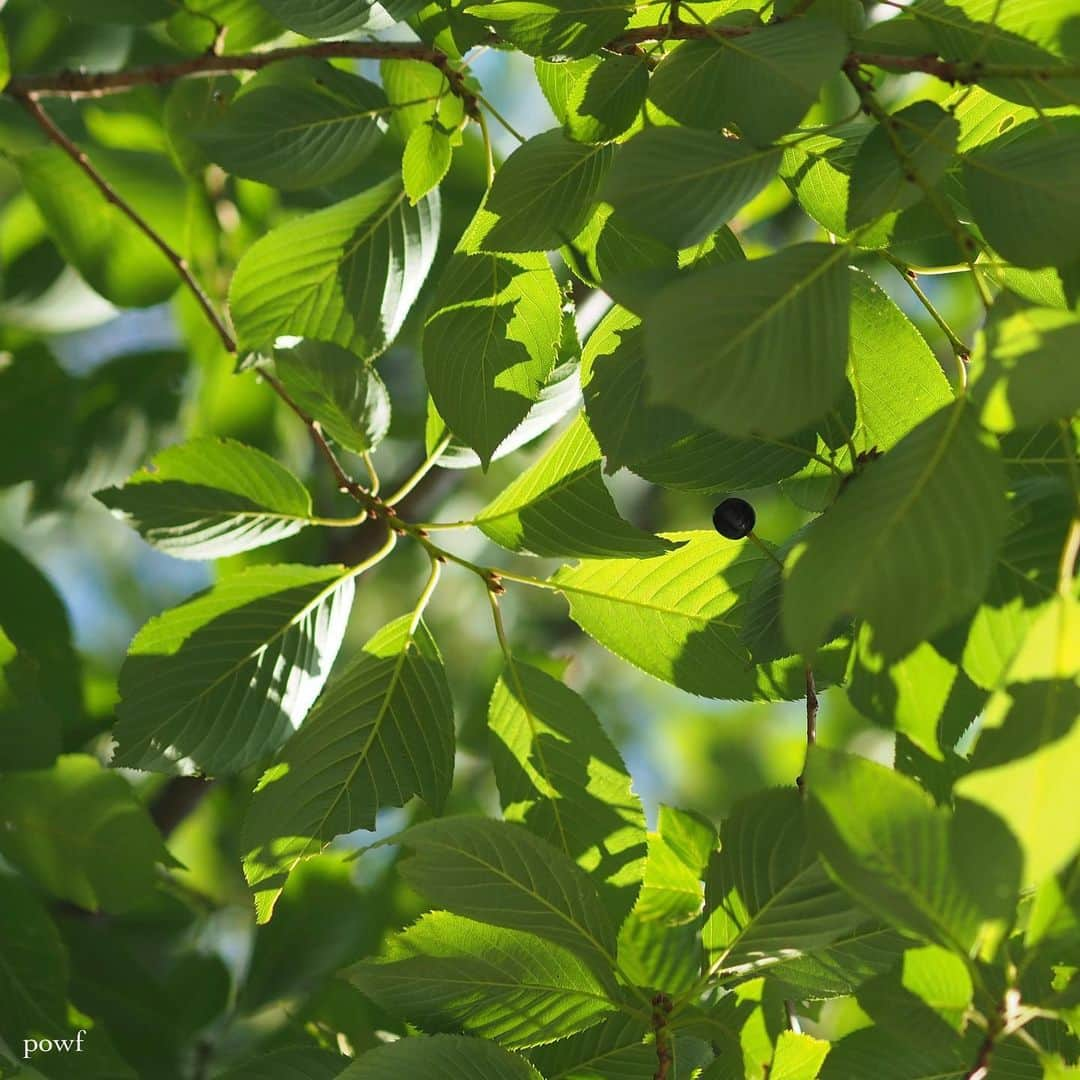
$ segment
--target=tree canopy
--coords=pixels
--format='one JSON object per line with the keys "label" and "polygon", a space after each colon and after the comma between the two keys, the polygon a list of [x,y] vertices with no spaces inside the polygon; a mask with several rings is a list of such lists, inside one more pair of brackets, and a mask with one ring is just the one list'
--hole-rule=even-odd
{"label": "tree canopy", "polygon": [[0,1077],[311,1080],[1064,1080],[1080,1070],[1080,0],[610,0],[8,0],[0,25]]}

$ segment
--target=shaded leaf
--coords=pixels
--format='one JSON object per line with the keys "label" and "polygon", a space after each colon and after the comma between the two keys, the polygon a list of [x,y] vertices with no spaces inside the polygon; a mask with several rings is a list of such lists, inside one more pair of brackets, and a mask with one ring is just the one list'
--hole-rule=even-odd
{"label": "shaded leaf", "polygon": [[438,196],[432,195],[410,208],[399,179],[393,177],[358,195],[281,226],[264,235],[243,255],[230,285],[230,306],[242,350],[267,349],[280,334],[327,340],[368,359],[378,355],[395,339],[434,259],[440,216]]}
{"label": "shaded leaf", "polygon": [[542,556],[595,557],[635,556],[650,557],[672,550],[678,545],[637,528],[622,518],[602,481],[600,448],[581,416],[552,444],[542,458],[513,481],[473,519],[489,538],[507,549]]}
{"label": "shaded leaf", "polygon": [[644,813],[623,760],[587,704],[562,683],[534,667],[512,660],[497,682],[489,707],[488,719],[492,762],[505,820],[518,821],[565,853],[592,876],[614,921],[621,921],[635,901],[642,879],[645,833]]}
{"label": "shaded leaf", "polygon": [[374,449],[387,434],[390,424],[390,400],[385,386],[374,369],[346,350],[326,342],[303,340],[288,348],[274,349],[274,369],[293,400],[314,419],[318,421],[324,432],[346,449],[360,454]]}
{"label": "shaded leaf", "polygon": [[684,407],[698,420],[729,435],[742,437],[756,432],[783,437],[820,418],[836,400],[842,387],[848,344],[849,279],[844,263],[846,251],[842,246],[807,244],[790,247],[777,254],[745,263],[730,263],[705,269],[667,286],[647,309],[645,328],[650,401]]}
{"label": "shaded leaf", "polygon": [[363,961],[345,970],[344,977],[380,1004],[428,1032],[460,1029],[511,1049],[520,1049],[565,1038],[596,1024],[615,1008],[605,987],[581,960],[566,950],[527,933],[484,924],[442,911],[431,912],[391,941],[386,957],[377,961]]}
{"label": "shaded leaf", "polygon": [[319,853],[336,835],[374,827],[379,808],[404,805],[416,794],[438,812],[447,798],[453,772],[453,709],[440,654],[426,627],[406,615],[387,625],[369,640],[356,658],[333,680],[298,733],[259,781],[244,822],[245,874],[253,890],[260,922],[268,920],[287,876],[303,860]]}
{"label": "shaded leaf", "polygon": [[133,639],[119,677],[120,700],[113,764],[171,773],[221,773],[237,771],[273,751],[298,727],[324,684],[341,643],[354,592],[352,577],[342,566],[315,567],[276,565],[252,568],[226,578],[205,593],[149,621]]}
{"label": "shaded leaf", "polygon": [[700,242],[729,220],[768,183],[780,165],[779,149],[756,149],[718,134],[667,126],[648,128],[619,147],[599,194],[649,235],[678,248]]}

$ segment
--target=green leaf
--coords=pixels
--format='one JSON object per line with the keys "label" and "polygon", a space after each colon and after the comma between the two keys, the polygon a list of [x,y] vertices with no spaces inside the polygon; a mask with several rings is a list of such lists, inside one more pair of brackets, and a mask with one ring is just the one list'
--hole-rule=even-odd
{"label": "green leaf", "polygon": [[310,521],[312,510],[310,493],[294,475],[263,452],[230,439],[200,437],[162,451],[149,466],[132,476],[123,487],[108,488],[96,493],[97,499],[137,530],[148,543],[179,558],[214,559],[264,546],[298,533]]}
{"label": "green leaf", "polygon": [[[327,852],[304,861],[290,877],[275,908],[273,921],[255,928],[250,961],[235,1006],[240,1015],[250,1016],[285,999],[297,1005],[321,991],[323,981],[373,948],[379,934],[372,906],[378,904],[376,890],[361,889],[354,881],[355,853],[341,850]],[[333,926],[333,935],[325,933],[328,926]]]}
{"label": "green leaf", "polygon": [[610,972],[615,951],[615,931],[590,877],[565,854],[519,825],[470,816],[454,816],[415,825],[398,835],[395,840],[416,853],[398,866],[402,879],[436,905],[484,923],[529,932],[564,947],[586,959],[592,969],[603,976]]}
{"label": "green leaf", "polygon": [[513,1050],[563,1039],[596,1024],[615,1009],[606,988],[581,960],[566,950],[527,933],[483,924],[441,910],[424,915],[417,923],[391,941],[385,959],[363,961],[345,970],[343,976],[383,1007],[430,1033],[459,1029]]}
{"label": "green leaf", "polygon": [[986,699],[958,667],[928,642],[921,643],[905,656],[890,664],[872,650],[868,628],[864,626],[858,638],[848,697],[861,713],[882,726],[901,732],[930,757],[943,761],[942,748],[951,746],[979,712]]}
{"label": "green leaf", "polygon": [[424,332],[423,353],[428,386],[439,413],[452,432],[477,452],[485,469],[499,445],[530,412],[554,366],[562,331],[561,294],[546,257],[538,253],[503,255],[483,253],[478,249],[496,217],[481,209],[442,274]]}
{"label": "green leaf", "polygon": [[386,0],[382,4],[369,0],[259,0],[263,5],[287,27],[311,38],[332,38],[361,28],[382,29],[415,13],[423,5],[417,0]]}
{"label": "green leaf", "polygon": [[[578,566],[561,568],[551,581],[567,597],[574,622],[608,649],[661,680],[702,696],[741,700],[760,699],[771,700],[801,697],[805,691],[802,665],[783,664],[754,667],[748,650],[739,639],[741,616],[753,580],[767,556],[751,545],[725,540],[710,530],[667,534],[667,539],[686,542],[681,548],[655,559],[611,559],[583,560]],[[819,679],[833,680],[842,676],[842,651],[838,651],[818,670]]]}
{"label": "green leaf", "polygon": [[62,734],[79,723],[83,712],[80,664],[74,648],[67,610],[47,577],[15,547],[0,539],[0,580],[5,584],[0,596],[0,709],[0,771],[48,768],[60,751]]}
{"label": "green leaf", "polygon": [[10,57],[5,35],[0,29],[0,90],[4,89],[9,81],[11,72],[10,63]]}
{"label": "green leaf", "polygon": [[567,97],[564,124],[571,137],[582,142],[594,143],[614,140],[635,124],[644,104],[649,83],[648,65],[643,56],[607,53],[586,61],[588,69],[572,81]]}
{"label": "green leaf", "polygon": [[881,1027],[926,1049],[945,1044],[963,1031],[972,1002],[973,986],[966,959],[937,946],[907,949],[892,971],[869,980],[857,992],[858,1003]]}
{"label": "green leaf", "polygon": [[1000,548],[986,593],[970,624],[962,655],[963,670],[978,686],[992,691],[1004,683],[1005,674],[1046,602],[1054,596],[1058,582],[1060,558],[1073,517],[1075,502],[1070,487],[1051,478],[1021,481],[1010,502],[1010,529]]}
{"label": "green leaf", "polygon": [[733,217],[737,210],[761,191],[775,174],[780,162],[780,150],[773,148],[757,149],[715,133],[666,126],[648,128],[619,147],[599,195],[650,235],[678,249],[700,242]]}
{"label": "green leaf", "polygon": [[841,393],[848,347],[849,276],[844,263],[848,253],[845,247],[806,243],[754,261],[719,265],[694,273],[664,289],[649,307],[644,322],[650,401],[684,407],[700,421],[734,437],[756,432],[784,437],[821,418]]}
{"label": "green leaf", "polygon": [[238,771],[272,752],[298,727],[324,684],[343,637],[354,591],[352,575],[342,566],[317,567],[276,565],[252,568],[226,578],[205,593],[149,621],[133,639],[119,677],[120,702],[114,736],[118,743],[112,764],[171,773],[224,773]]}
{"label": "green leaf", "polygon": [[[167,300],[181,283],[175,269],[159,248],[118,209],[104,201],[100,190],[61,149],[48,145],[20,157],[17,163],[25,188],[33,199],[62,255],[98,294],[120,307],[145,307]],[[186,185],[165,155],[94,147],[92,153],[94,165],[109,184],[146,220],[154,223],[159,234],[175,250],[187,250],[187,213],[177,211],[186,201]]]}
{"label": "green leaf", "polygon": [[[924,29],[933,50],[952,59],[1053,70],[1075,59],[1076,51],[1069,27],[1079,11],[1074,0],[1024,6],[992,0],[918,0],[909,10]],[[1054,77],[1046,79],[991,77],[981,81],[988,92],[1025,105],[1051,107],[1080,100],[1080,79]]]}
{"label": "green leaf", "polygon": [[647,399],[647,379],[644,332],[639,317],[615,305],[590,334],[582,354],[582,380],[587,420],[605,455],[609,473],[624,465],[651,482],[689,492],[744,491],[783,479],[805,465],[816,441],[811,430],[777,442],[760,435],[737,440],[702,426],[676,406],[650,404]]}
{"label": "green leaf", "polygon": [[861,271],[850,270],[851,288],[848,376],[856,401],[856,419],[852,436],[857,451],[888,450],[914,427],[952,400],[953,394],[938,361],[926,340],[900,308],[869,276]]}
{"label": "green leaf", "polygon": [[432,123],[425,123],[414,128],[408,137],[402,159],[402,173],[405,192],[414,205],[440,184],[450,168],[453,154],[449,135]]}
{"label": "green leaf", "polygon": [[351,1061],[344,1056],[315,1048],[299,1046],[273,1050],[248,1059],[220,1074],[221,1080],[334,1080]]}
{"label": "green leaf", "polygon": [[647,1076],[656,1066],[655,1047],[643,1042],[643,1021],[617,1014],[600,1024],[570,1038],[533,1050],[530,1059],[548,1080],[620,1080]]}
{"label": "green leaf", "polygon": [[349,199],[283,225],[262,236],[242,257],[230,285],[230,306],[242,350],[265,350],[280,335],[294,335],[332,342],[368,360],[379,354],[394,340],[418,294],[434,258],[440,219],[439,201],[434,194],[410,208],[399,179],[393,177]]}
{"label": "green leaf", "polygon": [[873,1076],[877,1080],[962,1080],[970,1075],[970,1066],[979,1047],[973,1046],[970,1055],[959,1039],[933,1047],[921,1046],[906,1037],[900,1037],[877,1026],[870,1026],[846,1036],[834,1044],[820,1074],[820,1080],[848,1080],[852,1077]]}
{"label": "green leaf", "polygon": [[782,961],[769,970],[770,978],[792,988],[803,999],[812,1001],[853,995],[856,988],[870,977],[888,970],[911,941],[894,930],[879,924],[869,923],[843,935],[830,945],[793,960]]}
{"label": "green leaf", "polygon": [[[865,619],[874,630],[873,648],[888,659],[899,657],[954,621],[982,597],[1007,520],[1004,474],[996,447],[982,434],[962,399],[930,416],[847,486],[827,513],[815,521],[787,561],[783,603],[784,633],[803,655],[812,655],[837,617],[844,613]],[[924,587],[930,579],[938,584],[930,591]]]}
{"label": "green leaf", "polygon": [[530,665],[510,661],[494,688],[488,716],[492,762],[505,820],[521,823],[575,861],[596,881],[606,907],[616,923],[622,920],[634,903],[642,880],[645,847],[645,817],[623,760],[586,702],[559,681]]}
{"label": "green leaf", "polygon": [[[173,13],[166,24],[169,37],[189,53],[208,52],[215,48],[226,54],[243,53],[254,46],[283,34],[286,28],[269,13],[259,0],[187,0],[181,5],[170,0],[170,9]],[[217,40],[217,28],[223,26],[229,29],[222,42]]]}
{"label": "green leaf", "polygon": [[450,1035],[406,1038],[365,1051],[339,1076],[339,1080],[399,1080],[403,1075],[413,1080],[541,1080],[539,1073],[523,1058],[481,1039]]}
{"label": "green leaf", "polygon": [[969,152],[964,160],[963,177],[973,217],[991,246],[1005,258],[1020,267],[1063,266],[1080,259],[1080,142],[1071,119],[1055,118],[1050,124],[1032,120]]}
{"label": "green leaf", "polygon": [[375,370],[348,351],[327,342],[303,340],[288,348],[274,349],[274,369],[293,400],[319,423],[325,433],[346,449],[358,453],[373,450],[387,434],[390,426],[390,400],[385,386]]}
{"label": "green leaf", "polygon": [[713,130],[733,121],[753,143],[766,144],[795,127],[816,100],[824,80],[838,72],[848,47],[845,34],[838,25],[822,19],[796,19],[752,30],[744,36],[703,39],[682,44],[660,63],[650,83],[649,99],[682,124]]}
{"label": "green leaf", "polygon": [[554,129],[532,138],[517,148],[496,173],[485,206],[498,219],[483,237],[482,246],[487,251],[523,252],[551,250],[579,232],[587,220],[599,188],[610,166],[614,151],[609,147],[572,141],[561,129]]}
{"label": "green leaf", "polygon": [[536,463],[519,476],[475,517],[475,523],[490,538],[507,549],[542,556],[590,557],[655,556],[672,550],[678,545],[637,528],[622,518],[601,478],[601,452],[583,417],[579,416]]}
{"label": "green leaf", "polygon": [[782,1031],[777,1039],[775,1052],[768,1076],[770,1080],[814,1080],[818,1076],[823,1063],[831,1048],[831,1044],[824,1040],[802,1033]]}
{"label": "green leaf", "polygon": [[127,782],[119,774],[103,769],[96,759],[85,755],[64,755],[50,770],[7,774],[0,789],[0,819],[6,823],[0,834],[0,854],[50,893],[90,911],[125,912],[141,904],[153,894],[158,879],[157,864],[173,862],[153,822]]}
{"label": "green leaf", "polygon": [[[1037,885],[1063,867],[1080,850],[1080,796],[1075,781],[1080,762],[1080,722],[1062,737],[1054,739],[1046,731],[1045,740],[1031,753],[991,767],[978,769],[962,777],[954,787],[955,796],[981,804],[999,816],[1018,840],[1025,854],[1024,884]],[[1047,717],[1025,707],[1030,699],[1021,698],[1012,708],[1018,712],[1009,719],[1030,731],[1047,724]],[[1073,634],[1080,632],[1080,612],[1073,603],[1071,618]]]}
{"label": "green leaf", "polygon": [[406,615],[388,624],[368,641],[357,657],[332,681],[302,727],[259,781],[244,823],[245,874],[254,892],[260,923],[268,920],[286,878],[301,861],[319,853],[336,835],[374,827],[379,808],[404,805],[416,794],[439,813],[449,792],[454,764],[453,708],[440,654],[426,627]]}
{"label": "green leaf", "polygon": [[613,0],[599,7],[589,0],[494,0],[490,3],[467,6],[465,12],[494,26],[501,36],[529,55],[576,58],[586,56],[617,36],[626,26],[633,7]]}
{"label": "green leaf", "polygon": [[376,149],[386,124],[384,117],[391,110],[381,89],[369,81],[341,71],[326,63],[301,62],[289,74],[289,65],[279,65],[256,76],[211,123],[193,135],[209,159],[234,175],[256,180],[287,191],[331,183],[351,173]]}
{"label": "green leaf", "polygon": [[822,949],[864,924],[868,918],[830,879],[808,843],[801,796],[795,789],[772,789],[742,800],[720,828],[720,852],[712,857],[706,882],[706,921],[701,934],[711,975],[743,974]]}
{"label": "green leaf", "polygon": [[88,22],[149,23],[168,17],[176,9],[170,0],[47,0],[47,5],[66,16]]}
{"label": "green leaf", "polygon": [[15,1047],[28,1035],[40,1037],[64,1029],[67,1010],[67,961],[60,936],[45,910],[26,885],[18,877],[0,873],[0,969],[5,973],[0,982],[0,1034],[10,1046]]}
{"label": "green leaf", "polygon": [[983,916],[955,860],[951,842],[951,816],[947,810],[935,807],[927,794],[913,781],[871,761],[815,746],[811,751],[805,777],[810,796],[809,832],[832,873],[858,901],[887,920],[892,926],[965,954],[977,939]]}
{"label": "green leaf", "polygon": [[445,131],[456,131],[465,119],[464,106],[460,97],[450,92],[449,84],[443,72],[431,64],[417,60],[383,60],[379,66],[383,90],[393,110],[390,116],[390,127],[407,143],[409,136],[419,127],[434,122]]}
{"label": "green leaf", "polygon": [[[879,123],[862,142],[852,164],[847,211],[847,227],[852,229],[890,213],[906,209],[924,198],[925,188],[907,177],[906,171],[917,175],[926,187],[933,188],[944,175],[955,153],[960,127],[956,118],[932,101],[919,101],[892,114],[889,120],[892,136],[883,124]],[[903,150],[903,159],[894,143],[894,139]]]}
{"label": "green leaf", "polygon": [[[642,887],[632,917],[641,922],[658,921],[670,926],[684,925],[700,915],[704,895],[702,881],[709,858],[717,843],[716,831],[711,824],[695,815],[661,804],[658,811],[658,830],[648,834],[648,855]],[[625,943],[620,939],[620,952]]]}
{"label": "green leaf", "polygon": [[972,398],[980,410],[980,420],[990,430],[1003,433],[1016,429],[1031,428],[1056,419],[1068,419],[1080,410],[1080,366],[1075,361],[1080,340],[1080,320],[1069,311],[1029,305],[1011,293],[1002,293],[996,300],[973,357],[970,374]]}

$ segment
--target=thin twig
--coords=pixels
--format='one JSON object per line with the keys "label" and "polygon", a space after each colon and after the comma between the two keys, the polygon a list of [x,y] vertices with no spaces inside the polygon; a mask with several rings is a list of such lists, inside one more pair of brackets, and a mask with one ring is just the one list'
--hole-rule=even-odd
{"label": "thin twig", "polygon": [[[475,96],[465,83],[465,72],[451,66],[449,57],[439,49],[418,42],[348,41],[331,40],[258,52],[223,55],[208,53],[177,62],[109,72],[70,71],[13,77],[4,92],[15,97],[31,96],[94,97],[125,91],[140,85],[163,85],[183,78],[211,76],[239,71],[257,71],[272,64],[298,57],[372,59],[412,59],[430,64],[445,72],[452,92],[464,101],[467,113],[475,119],[478,106]],[[1044,80],[1080,78],[1080,63],[1041,66],[945,60],[933,54],[908,56],[871,52],[851,52],[847,62],[857,65],[873,66],[892,73],[926,73],[948,83],[970,85],[989,79],[1010,78]],[[758,31],[753,27],[716,27],[678,21],[628,29],[604,47],[620,53],[645,42],[707,38],[735,39]]]}
{"label": "thin twig", "polygon": [[673,1005],[672,999],[666,994],[658,993],[652,999],[652,1025],[654,1033],[657,1068],[653,1075],[653,1080],[668,1080],[671,1074],[671,1067],[674,1060],[668,1019]]}
{"label": "thin twig", "polygon": [[420,464],[400,485],[393,493],[384,500],[387,506],[394,506],[410,494],[421,481],[436,464],[443,453],[449,445],[452,435],[447,431],[436,443]]}
{"label": "thin twig", "polygon": [[996,1034],[992,1028],[987,1033],[979,1048],[976,1060],[971,1070],[965,1074],[964,1080],[985,1080],[989,1075],[989,1065],[995,1042]]}
{"label": "thin twig", "polygon": [[976,267],[977,242],[974,236],[964,228],[943,195],[922,176],[911,155],[897,134],[896,128],[898,121],[878,102],[871,80],[861,72],[859,63],[850,57],[843,64],[844,74],[857,94],[865,112],[876,119],[889,142],[907,180],[919,187],[927,201],[948,229],[962,256],[968,264],[976,290],[985,308],[989,309],[991,301]]}
{"label": "thin twig", "polygon": [[796,781],[799,790],[805,795],[807,788],[805,775],[811,747],[817,743],[817,721],[819,709],[819,700],[817,695],[814,674],[811,666],[808,662],[805,666],[806,739],[806,755],[803,769]]}
{"label": "thin twig", "polygon": [[957,362],[960,394],[966,393],[968,378],[968,364],[970,360],[970,351],[966,345],[953,330],[918,283],[916,272],[891,253],[883,250],[880,254],[896,268],[917,298],[945,335],[952,349]]}
{"label": "thin twig", "polygon": [[191,292],[213,326],[227,351],[236,352],[236,344],[229,329],[191,272],[186,259],[170,246],[158,232],[112,186],[92,164],[87,156],[54,122],[36,99],[28,93],[19,93],[16,98],[52,142],[56,144],[82,171],[100,191],[106,200],[131,221],[162,253],[174,267],[182,281]]}

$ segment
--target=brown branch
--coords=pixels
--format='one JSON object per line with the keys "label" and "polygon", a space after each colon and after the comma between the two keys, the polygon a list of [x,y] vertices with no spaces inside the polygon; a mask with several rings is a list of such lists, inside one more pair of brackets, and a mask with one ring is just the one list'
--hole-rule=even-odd
{"label": "brown branch", "polygon": [[[817,720],[819,709],[819,700],[817,696],[814,674],[811,666],[806,663],[805,670],[806,733],[806,750],[808,759],[810,748],[817,742]],[[802,773],[796,778],[796,783],[801,792],[805,795],[806,789],[805,773],[806,767],[805,759]]]}
{"label": "brown branch", "polygon": [[450,66],[450,57],[440,50],[421,43],[333,41],[323,41],[310,44],[242,54],[222,55],[207,53],[179,62],[111,72],[62,71],[54,74],[15,77],[9,83],[6,92],[20,98],[28,96],[98,97],[127,90],[137,86],[166,84],[183,78],[206,77],[240,71],[256,71],[273,64],[295,58],[413,59],[431,64],[443,72],[453,93],[462,99],[470,116],[478,111],[476,96],[465,86],[465,73]]}
{"label": "brown branch", "polygon": [[976,1060],[971,1070],[965,1074],[964,1080],[985,1080],[989,1075],[990,1060],[995,1044],[996,1032],[991,1028],[987,1033],[979,1048]]}
{"label": "brown branch", "polygon": [[[17,98],[32,96],[94,97],[120,92],[142,85],[160,85],[188,77],[205,77],[239,71],[257,71],[267,66],[293,58],[413,59],[430,64],[444,72],[452,92],[462,99],[471,117],[479,113],[478,101],[465,82],[465,72],[451,66],[450,57],[441,50],[419,42],[347,41],[323,41],[302,45],[241,54],[223,55],[208,53],[177,62],[113,72],[90,72],[74,71],[13,77],[5,92]],[[1038,80],[1080,77],[1080,65],[1064,63],[1047,67],[985,63],[981,61],[949,61],[932,54],[901,56],[871,52],[852,52],[847,59],[850,64],[874,66],[893,73],[925,72],[949,83],[969,84],[990,78],[1029,78]],[[735,38],[756,32],[754,27],[690,25],[679,18],[677,5],[673,5],[673,17],[669,22],[630,29],[605,45],[611,51],[622,52],[644,42],[712,38]]]}
{"label": "brown branch", "polygon": [[652,997],[652,1016],[651,1021],[655,1036],[655,1049],[657,1061],[657,1067],[652,1080],[669,1080],[674,1059],[668,1018],[673,1006],[672,998],[661,992]]}
{"label": "brown branch", "polygon": [[164,239],[112,186],[96,169],[85,154],[53,121],[35,98],[27,93],[19,92],[14,95],[52,142],[61,148],[101,192],[105,199],[130,220],[162,253],[174,267],[182,281],[194,296],[221,339],[227,351],[236,352],[236,345],[230,331],[191,272],[186,259],[170,246]]}

